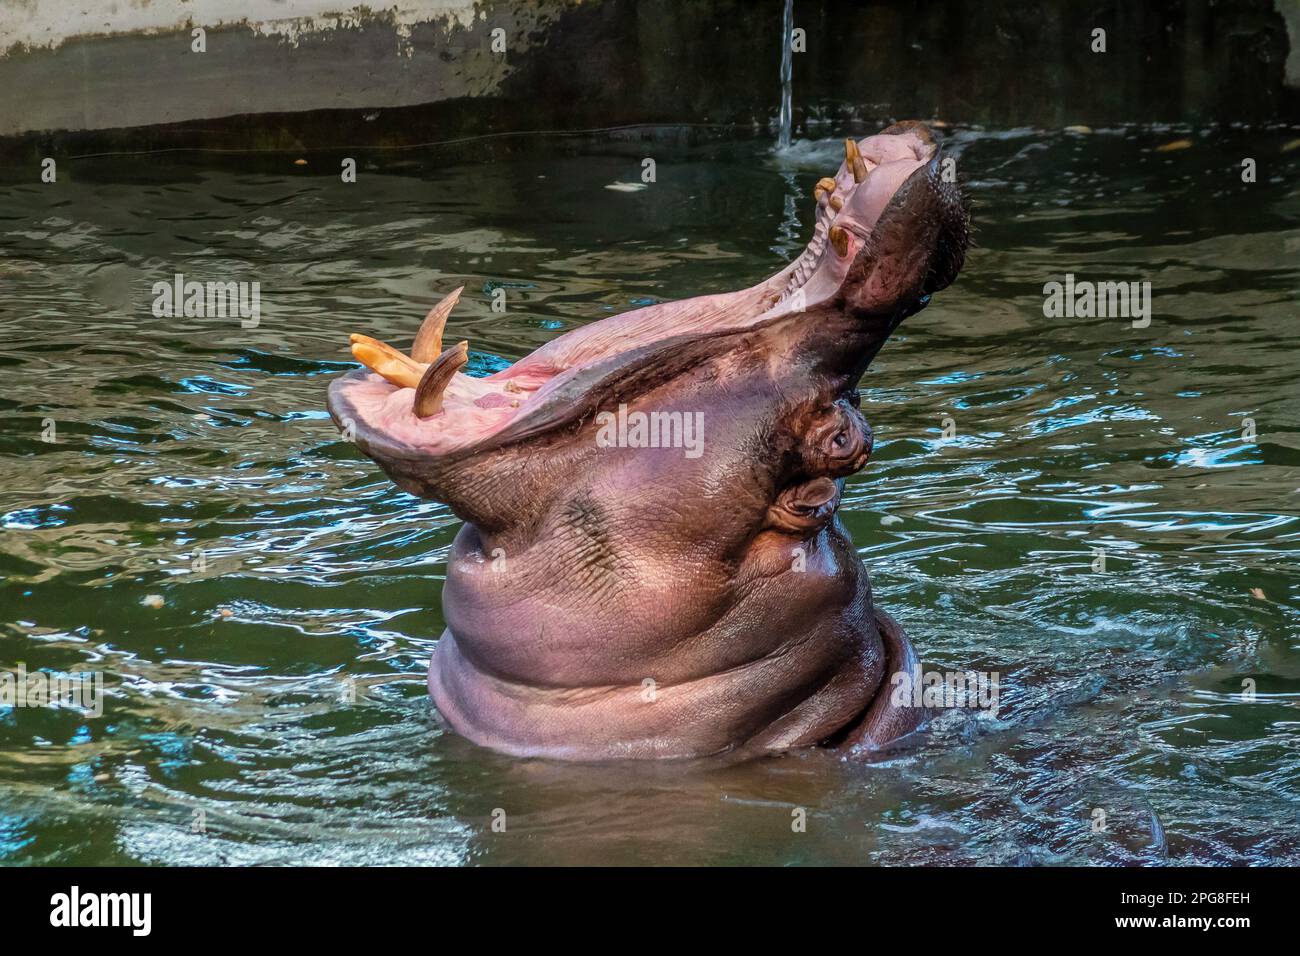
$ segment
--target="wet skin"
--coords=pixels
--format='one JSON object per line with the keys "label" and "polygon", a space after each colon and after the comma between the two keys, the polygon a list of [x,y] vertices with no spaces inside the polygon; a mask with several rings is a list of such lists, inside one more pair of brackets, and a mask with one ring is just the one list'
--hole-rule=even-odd
{"label": "wet skin", "polygon": [[[473,741],[508,753],[575,759],[695,757],[723,753],[759,754],[821,744],[865,753],[916,729],[922,712],[891,703],[889,674],[914,667],[916,656],[901,628],[874,605],[865,569],[835,516],[844,478],[866,465],[873,433],[858,409],[857,382],[895,327],[956,278],[967,247],[967,219],[956,185],[946,181],[932,133],[919,124],[901,124],[862,141],[846,141],[846,162],[816,188],[817,222],[808,248],[781,272],[747,290],[649,306],[569,332],[492,377],[462,375],[464,343],[443,350],[440,337],[456,293],[431,312],[409,356],[355,335],[353,353],[368,367],[332,382],[328,406],[338,425],[406,491],[445,502],[465,523],[453,545],[442,599],[447,626],[429,666],[429,692],[447,723]],[[620,410],[670,424],[660,447],[609,441],[607,418]],[[699,422],[699,445],[686,447],[671,422]]]}

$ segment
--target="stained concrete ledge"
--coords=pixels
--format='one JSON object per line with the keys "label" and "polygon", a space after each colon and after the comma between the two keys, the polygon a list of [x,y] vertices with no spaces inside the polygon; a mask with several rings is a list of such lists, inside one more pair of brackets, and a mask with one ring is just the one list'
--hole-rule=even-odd
{"label": "stained concrete ledge", "polygon": [[[45,0],[29,0],[43,18],[17,22],[10,7],[0,21],[0,39],[18,38],[0,58],[0,88],[22,92],[0,103],[0,136],[47,130],[97,130],[174,123],[235,115],[406,106],[458,97],[492,97],[529,49],[544,40],[544,27],[574,2],[563,0],[481,6],[462,0],[424,0],[378,13],[359,8],[347,14],[325,15],[325,0],[210,0],[193,4],[170,0],[146,0],[137,8],[112,0],[85,0],[75,9]],[[104,8],[100,16],[65,19],[58,10]],[[204,52],[194,51],[193,28],[202,27]],[[493,30],[499,45],[506,53],[492,52]]]}
{"label": "stained concrete ledge", "polygon": [[[184,148],[281,149],[403,145],[525,130],[565,130],[656,123],[767,132],[778,110],[781,0],[404,0],[383,9],[339,9],[335,0],[5,0],[0,15],[0,151]],[[795,0],[795,25],[806,32],[806,51],[794,55],[795,132],[914,116],[997,126],[1103,125],[1126,122],[1296,122],[1298,93],[1286,83],[1300,0],[1149,0],[955,2],[917,5],[913,0]],[[206,53],[191,52],[191,29],[206,30]],[[1107,32],[1106,53],[1091,52],[1092,30]]]}

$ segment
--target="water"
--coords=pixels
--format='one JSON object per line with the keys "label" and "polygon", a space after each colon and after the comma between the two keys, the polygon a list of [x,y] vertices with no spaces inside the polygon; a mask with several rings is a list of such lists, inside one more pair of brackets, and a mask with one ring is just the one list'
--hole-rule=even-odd
{"label": "water", "polygon": [[782,34],[783,40],[780,72],[781,92],[782,96],[779,117],[779,128],[777,144],[778,151],[788,149],[791,144],[792,106],[793,15],[793,0],[785,0],[782,24]]}
{"label": "water", "polygon": [[[0,366],[0,665],[104,671],[109,697],[100,721],[66,710],[0,710],[0,860],[9,863],[1300,863],[1300,681],[1296,565],[1300,445],[1297,151],[1281,151],[1294,132],[1135,129],[1073,134],[957,132],[952,139],[975,204],[978,242],[958,283],[902,328],[863,381],[864,409],[879,438],[873,461],[848,483],[842,515],[872,574],[880,605],[904,622],[929,666],[999,671],[1003,707],[996,719],[945,715],[921,745],[879,765],[844,763],[821,751],[741,764],[576,766],[494,756],[438,728],[422,686],[427,659],[442,625],[438,594],[456,522],[443,507],[401,494],[331,428],[323,408],[325,384],[349,364],[345,336],[355,329],[405,343],[438,295],[467,283],[447,336],[468,339],[478,369],[514,359],[565,330],[644,302],[742,286],[775,270],[809,234],[812,184],[843,155],[838,136],[766,159],[752,140],[689,147],[649,141],[587,146],[533,139],[472,163],[407,152],[363,164],[357,185],[340,183],[337,160],[122,158],[61,163],[57,188],[12,178],[0,187]],[[152,317],[150,285],[175,273],[262,282],[262,323]],[[1145,331],[1114,319],[1044,319],[1041,287],[1064,276],[1152,281],[1155,318]],[[604,189],[613,182],[636,182],[644,154],[658,159],[658,182],[639,192]],[[1240,157],[1258,159],[1259,183],[1240,182]],[[489,309],[495,287],[507,289],[508,314]],[[1091,572],[1097,546],[1109,556],[1106,574]],[[803,808],[808,832],[791,833],[792,812]],[[57,443],[41,441],[42,419],[55,421]],[[1242,441],[1244,417],[1255,419],[1258,441]],[[496,808],[506,811],[506,833],[490,829]],[[1190,149],[1155,151],[1185,137]]]}

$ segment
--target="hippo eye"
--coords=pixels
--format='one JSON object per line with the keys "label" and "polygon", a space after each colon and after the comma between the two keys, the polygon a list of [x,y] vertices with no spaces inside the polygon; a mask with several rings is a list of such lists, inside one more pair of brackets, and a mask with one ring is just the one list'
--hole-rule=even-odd
{"label": "hippo eye", "polygon": [[833,443],[836,448],[842,449],[847,445],[848,439],[847,432],[841,431],[833,438]]}
{"label": "hippo eye", "polygon": [[931,299],[931,294],[926,294],[922,295],[918,301],[918,305],[922,307],[928,304]]}

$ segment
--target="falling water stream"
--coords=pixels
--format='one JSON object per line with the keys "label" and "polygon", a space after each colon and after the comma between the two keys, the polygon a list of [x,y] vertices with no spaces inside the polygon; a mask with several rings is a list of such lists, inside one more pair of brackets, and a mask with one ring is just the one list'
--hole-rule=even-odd
{"label": "falling water stream", "polygon": [[783,18],[783,42],[780,75],[782,92],[777,149],[782,150],[788,149],[791,143],[792,109],[793,0],[785,0]]}

